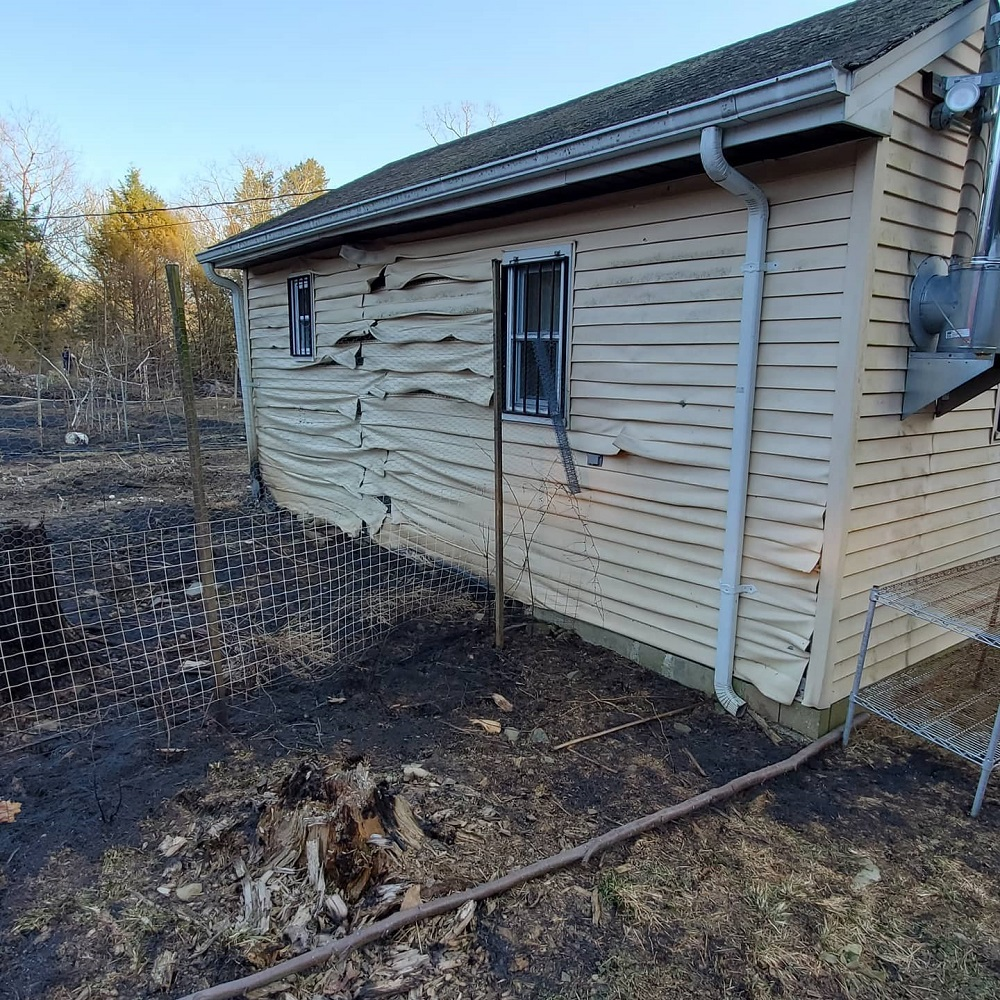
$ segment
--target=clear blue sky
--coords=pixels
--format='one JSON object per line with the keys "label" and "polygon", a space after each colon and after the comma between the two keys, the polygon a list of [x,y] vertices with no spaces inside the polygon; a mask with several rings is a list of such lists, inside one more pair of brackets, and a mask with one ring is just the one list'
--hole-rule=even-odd
{"label": "clear blue sky", "polygon": [[611,0],[468,2],[453,0],[242,0],[177,0],[172,4],[117,0],[42,0],[5,5],[3,17],[4,52],[0,64],[0,116],[30,107],[52,122],[76,159],[81,180],[98,187],[116,183],[132,164],[167,198],[175,202],[212,162],[225,163],[240,153],[258,153],[285,165],[314,155],[336,185],[431,143],[421,124],[424,109],[449,101],[493,101],[508,120],[837,5],[841,0]]}

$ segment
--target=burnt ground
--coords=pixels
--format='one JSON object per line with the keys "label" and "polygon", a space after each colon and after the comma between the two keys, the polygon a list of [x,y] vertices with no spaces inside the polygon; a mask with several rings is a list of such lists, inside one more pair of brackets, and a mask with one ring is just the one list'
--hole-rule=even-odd
{"label": "burnt ground", "polygon": [[[194,726],[173,735],[173,753],[164,753],[157,737],[109,727],[83,734],[48,733],[43,743],[6,747],[0,762],[0,798],[23,803],[15,823],[0,826],[0,997],[17,999],[164,996],[156,971],[161,955],[181,956],[167,992],[174,997],[272,963],[305,947],[290,940],[275,895],[275,926],[252,940],[226,929],[241,905],[232,865],[259,860],[258,829],[267,790],[304,760],[350,768],[361,762],[411,803],[430,845],[397,858],[400,876],[421,883],[425,900],[489,878],[794,752],[799,744],[787,733],[776,746],[754,722],[720,715],[709,701],[560,631],[516,622],[502,655],[493,651],[486,625],[424,622],[397,629],[359,661],[319,679],[289,678],[231,711],[229,731]],[[415,934],[283,987],[282,996],[549,997],[989,997],[1000,995],[1000,861],[995,850],[1000,802],[994,789],[978,822],[966,816],[976,777],[971,770],[870,724],[845,753],[837,748],[790,776],[607,854],[482,905],[458,941],[436,950]],[[628,721],[680,709],[680,713],[558,751],[555,744]],[[401,980],[397,964],[403,944],[426,951],[426,964]],[[170,862],[162,856],[163,837],[180,834],[190,843]],[[190,880],[203,887],[202,896],[183,902],[169,888]],[[473,719],[493,720],[518,733],[489,734]],[[508,699],[513,711],[500,711],[493,693]]]}
{"label": "burnt ground", "polygon": [[[89,430],[89,445],[66,445],[67,418],[62,400],[43,399],[43,427],[38,430],[35,403],[0,394],[0,495],[3,499],[0,521],[43,518],[53,542],[190,522],[192,516],[190,467],[187,455],[185,425],[177,402],[132,405],[127,439],[121,429]],[[240,402],[227,397],[198,398],[199,426],[208,501],[214,508],[231,507],[247,499],[248,477]]]}
{"label": "burnt ground", "polygon": [[[181,401],[177,398],[128,401],[124,417],[116,401],[101,414],[99,424],[82,420],[72,423],[72,406],[57,394],[44,395],[38,399],[6,393],[0,384],[0,459],[12,463],[61,454],[66,459],[76,455],[98,452],[153,453],[182,449],[186,446],[186,431]],[[196,400],[202,440],[209,447],[238,447],[244,440],[241,404],[230,392],[216,392],[210,395],[203,393]],[[89,438],[88,445],[68,445],[64,438],[70,428],[85,432]]]}

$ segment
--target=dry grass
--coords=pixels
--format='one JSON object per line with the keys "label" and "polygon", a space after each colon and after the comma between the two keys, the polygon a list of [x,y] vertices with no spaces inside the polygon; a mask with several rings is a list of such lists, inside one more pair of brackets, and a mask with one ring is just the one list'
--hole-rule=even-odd
{"label": "dry grass", "polygon": [[[392,627],[402,622],[413,623],[422,620],[438,623],[467,622],[475,618],[482,619],[483,615],[482,603],[465,596],[443,595],[440,589],[422,586],[415,586],[370,593],[366,595],[363,611],[364,622],[376,627]],[[434,609],[428,616],[427,609]]]}
{"label": "dry grass", "polygon": [[[768,813],[770,794],[764,793],[751,803],[638,842],[626,863],[605,870],[597,880],[602,896],[621,916],[627,941],[644,944],[655,969],[658,943],[672,941],[670,964],[697,968],[736,993],[760,1000],[773,997],[940,998],[984,998],[998,995],[997,959],[1000,955],[1000,889],[958,857],[941,855],[937,842],[916,839],[905,858],[888,853],[874,858],[819,826],[798,830],[776,821]],[[855,881],[860,872],[878,868],[878,881]],[[631,992],[619,985],[620,996],[649,996],[644,988]]]}

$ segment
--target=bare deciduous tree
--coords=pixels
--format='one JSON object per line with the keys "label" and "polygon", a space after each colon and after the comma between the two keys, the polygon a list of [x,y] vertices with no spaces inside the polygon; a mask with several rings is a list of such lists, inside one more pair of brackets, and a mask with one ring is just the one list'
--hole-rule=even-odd
{"label": "bare deciduous tree", "polygon": [[66,270],[74,270],[78,261],[78,241],[82,233],[81,220],[63,217],[77,215],[80,210],[80,199],[75,180],[73,159],[60,142],[56,128],[52,123],[31,109],[19,109],[0,119],[0,189],[5,189],[13,199],[16,211],[22,219],[30,219],[35,233],[55,261]]}
{"label": "bare deciduous tree", "polygon": [[0,343],[9,352],[17,342],[48,350],[55,339],[64,334],[71,290],[69,275],[74,273],[78,259],[76,252],[80,228],[78,210],[71,159],[62,146],[54,126],[32,110],[22,110],[0,118],[0,197],[3,201],[6,220],[5,254],[0,267]]}
{"label": "bare deciduous tree", "polygon": [[480,103],[464,100],[457,105],[449,103],[434,106],[423,111],[423,127],[436,145],[469,135],[473,132],[498,124],[502,117],[499,108],[492,102]]}

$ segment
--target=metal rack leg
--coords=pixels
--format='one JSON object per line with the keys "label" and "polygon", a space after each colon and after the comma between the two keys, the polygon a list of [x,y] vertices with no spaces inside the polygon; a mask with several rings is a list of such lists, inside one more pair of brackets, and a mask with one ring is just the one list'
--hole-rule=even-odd
{"label": "metal rack leg", "polygon": [[981,773],[971,813],[972,818],[978,817],[984,800],[988,782],[996,760],[998,741],[1000,737],[1000,706],[998,708]]}
{"label": "metal rack leg", "polygon": [[863,631],[854,680],[848,706],[847,714],[844,726],[842,741],[845,748],[848,744],[856,707],[856,699],[859,691],[866,658],[874,615],[877,604],[878,593],[877,588],[873,588],[871,592],[868,611]]}

